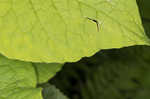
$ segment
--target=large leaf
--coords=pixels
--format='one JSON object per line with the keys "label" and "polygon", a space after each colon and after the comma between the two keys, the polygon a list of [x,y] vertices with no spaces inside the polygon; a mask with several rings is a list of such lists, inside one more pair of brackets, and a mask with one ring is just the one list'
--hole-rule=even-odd
{"label": "large leaf", "polygon": [[137,45],[149,44],[149,41],[145,35],[144,31],[142,27],[137,7],[136,0],[60,0],[43,0],[45,1],[37,0],[0,0],[0,47],[0,52],[6,56],[10,58],[18,59],[26,61],[43,62],[57,62],[76,61],[85,56],[90,56],[94,54],[101,49],[118,48],[126,46]]}
{"label": "large leaf", "polygon": [[35,71],[31,63],[22,62],[18,61],[10,60],[2,56],[0,56],[0,99],[42,99],[41,90],[41,88],[36,88],[37,83],[37,79]]}

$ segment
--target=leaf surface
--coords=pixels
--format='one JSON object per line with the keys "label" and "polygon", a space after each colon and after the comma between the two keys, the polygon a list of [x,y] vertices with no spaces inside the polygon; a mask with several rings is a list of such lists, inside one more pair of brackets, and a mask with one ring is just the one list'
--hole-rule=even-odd
{"label": "leaf surface", "polygon": [[41,90],[41,88],[36,88],[37,83],[37,79],[36,76],[35,71],[31,63],[22,62],[20,61],[10,60],[4,57],[5,56],[0,56],[0,99],[42,99]]}
{"label": "leaf surface", "polygon": [[9,58],[18,59],[25,61],[40,62],[49,62],[56,63],[73,62],[78,60],[83,57],[90,56],[94,54],[98,51],[102,49],[119,48],[127,46],[136,45],[149,45],[149,40],[146,36],[143,28],[141,22],[136,2],[136,0],[60,0],[43,0],[45,1],[37,0],[0,0],[0,47],[0,52]]}
{"label": "leaf surface", "polygon": [[60,71],[63,65],[64,64],[52,63],[47,63],[49,64],[43,63],[34,63],[34,65],[33,65],[37,73],[38,84],[45,83],[46,82],[51,78],[59,71]]}
{"label": "leaf surface", "polygon": [[13,60],[8,59],[1,55],[0,56],[0,99],[43,99],[42,96],[42,88],[39,87],[39,88],[36,86],[42,83],[45,83],[56,74],[56,72],[60,70],[62,66],[62,64],[50,63],[52,64],[39,63],[35,63],[25,62]]}

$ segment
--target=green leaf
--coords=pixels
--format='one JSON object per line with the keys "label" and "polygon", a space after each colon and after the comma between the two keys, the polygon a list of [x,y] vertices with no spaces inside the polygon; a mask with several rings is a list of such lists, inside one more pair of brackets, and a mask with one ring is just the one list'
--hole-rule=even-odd
{"label": "green leaf", "polygon": [[0,47],[0,52],[4,55],[10,58],[24,60],[22,61],[45,62],[60,63],[77,61],[81,58],[86,56],[90,56],[94,54],[98,51],[102,49],[119,48],[127,46],[136,45],[149,45],[149,40],[146,36],[144,30],[142,26],[136,2],[136,0],[68,0],[43,0],[45,1],[37,0],[0,0]]}
{"label": "green leaf", "polygon": [[0,99],[42,99],[41,90],[41,88],[36,88],[37,83],[37,79],[35,71],[31,63],[24,62],[12,60],[10,60],[4,57],[5,56],[0,56]]}
{"label": "green leaf", "polygon": [[37,74],[38,84],[45,83],[46,82],[51,78],[60,70],[61,70],[61,69],[63,65],[64,64],[50,63],[49,64],[43,63],[34,63],[33,65],[35,69]]}
{"label": "green leaf", "polygon": [[8,59],[3,56],[0,56],[0,92],[0,99],[36,99],[42,99],[41,92],[41,88],[39,88],[35,87],[39,84],[44,83],[46,82],[56,74],[61,68],[63,64],[59,64],[53,63],[49,64],[43,63],[34,63],[17,61]]}
{"label": "green leaf", "polygon": [[64,95],[56,88],[55,87],[55,86],[48,84],[47,84],[43,87],[45,87],[43,90],[43,95],[44,99],[69,99]]}

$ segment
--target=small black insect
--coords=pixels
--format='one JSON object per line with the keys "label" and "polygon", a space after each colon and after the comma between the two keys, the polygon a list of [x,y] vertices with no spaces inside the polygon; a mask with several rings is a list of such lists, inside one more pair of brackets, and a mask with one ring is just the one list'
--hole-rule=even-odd
{"label": "small black insect", "polygon": [[86,18],[96,23],[97,27],[97,31],[99,32],[99,22],[96,20],[88,17]]}

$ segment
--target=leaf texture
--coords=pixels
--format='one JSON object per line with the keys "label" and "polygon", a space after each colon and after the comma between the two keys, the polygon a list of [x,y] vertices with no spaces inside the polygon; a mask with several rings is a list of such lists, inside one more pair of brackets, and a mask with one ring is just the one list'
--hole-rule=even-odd
{"label": "leaf texture", "polygon": [[13,59],[17,59],[25,61],[40,62],[62,63],[67,62],[72,62],[76,61],[85,56],[90,56],[94,54],[98,51],[102,49],[119,48],[127,46],[136,45],[149,45],[149,40],[145,34],[144,30],[142,26],[136,2],[136,0],[60,0],[43,0],[45,1],[37,0],[0,0],[0,47],[0,53],[8,57]]}

